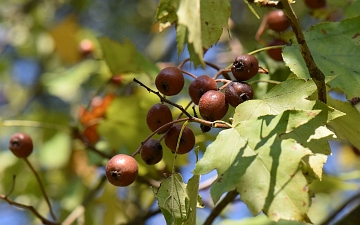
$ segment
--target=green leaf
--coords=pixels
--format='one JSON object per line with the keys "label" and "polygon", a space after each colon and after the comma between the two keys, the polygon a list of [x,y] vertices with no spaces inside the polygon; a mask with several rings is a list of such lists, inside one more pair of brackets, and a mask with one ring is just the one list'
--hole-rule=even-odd
{"label": "green leaf", "polygon": [[188,219],[190,211],[190,206],[189,202],[190,200],[187,194],[187,185],[183,182],[182,177],[179,173],[174,173],[169,177],[161,183],[160,187],[155,195],[158,201],[159,208],[160,208],[166,220],[167,224],[173,224],[180,225]]}
{"label": "green leaf", "polygon": [[170,26],[177,21],[177,16],[176,12],[178,8],[179,4],[179,0],[160,0],[157,10],[155,18],[155,21],[159,21],[160,22],[160,26],[159,28],[160,32]]}
{"label": "green leaf", "polygon": [[[317,65],[324,74],[326,76],[338,75],[336,78],[328,83],[331,88],[338,88],[344,91],[349,99],[358,96],[360,92],[360,69],[358,66],[358,60],[360,57],[360,16],[337,22],[330,22],[317,24],[309,29],[305,34],[305,38],[315,61]],[[300,53],[298,44],[293,44],[290,46],[286,46],[283,50],[283,56],[285,63],[298,77],[306,79],[311,78],[305,63]]]}
{"label": "green leaf", "polygon": [[202,47],[209,48],[214,44],[218,42],[219,39],[222,34],[224,28],[228,29],[228,19],[231,13],[231,6],[229,0],[201,0],[200,10],[201,24]]}
{"label": "green leaf", "polygon": [[[305,222],[311,222],[306,214],[311,203],[309,190],[307,186],[308,182],[301,169],[301,161],[304,156],[311,155],[311,151],[297,143],[292,139],[282,140],[281,134],[289,133],[298,127],[309,122],[321,112],[320,110],[300,111],[288,110],[276,116],[272,115],[263,116],[238,123],[234,128],[222,131],[213,143],[209,145],[203,157],[196,165],[194,174],[202,174],[207,173],[214,169],[217,169],[218,177],[211,187],[211,194],[215,203],[222,194],[236,187],[243,201],[247,204],[251,212],[255,215],[262,211],[272,220],[277,221],[281,219],[290,220],[295,220]],[[219,158],[219,152],[223,154]]]}
{"label": "green leaf", "polygon": [[158,67],[151,62],[137,51],[136,47],[130,42],[132,41],[127,40],[123,43],[116,42],[106,37],[102,37],[98,39],[103,51],[103,55],[104,59],[108,65],[113,75],[118,75],[122,73],[139,73],[144,72],[151,76],[156,76],[159,71]]}
{"label": "green leaf", "polygon": [[302,110],[310,110],[314,108],[316,101],[311,101],[306,99],[314,92],[316,91],[316,86],[312,80],[305,81],[301,79],[291,79],[287,80],[276,86],[260,99],[253,100],[247,101],[241,104],[236,108],[234,116],[234,124],[236,124],[247,119],[256,118],[263,115],[276,115],[281,113],[287,110],[297,109]]}
{"label": "green leaf", "polygon": [[336,119],[330,122],[329,124],[334,130],[337,136],[341,139],[347,140],[348,141],[357,148],[360,149],[360,128],[359,124],[360,118],[360,112],[348,102],[344,102],[340,101],[330,98],[328,98],[328,104],[333,107],[340,110],[347,114],[344,116]]}

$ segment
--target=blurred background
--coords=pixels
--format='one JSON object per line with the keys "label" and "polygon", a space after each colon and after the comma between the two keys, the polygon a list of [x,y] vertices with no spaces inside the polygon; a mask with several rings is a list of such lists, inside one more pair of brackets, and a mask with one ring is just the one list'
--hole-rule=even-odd
{"label": "blurred background", "polygon": [[[162,173],[167,173],[172,165],[172,155],[167,153],[162,162],[155,166],[140,165],[140,180],[128,188],[116,188],[104,182],[104,166],[106,162],[106,154],[123,153],[132,153],[150,132],[145,123],[146,109],[159,100],[132,84],[131,79],[136,77],[153,86],[154,74],[132,73],[113,74],[102,59],[102,51],[98,39],[106,37],[127,47],[132,46],[152,64],[155,71],[167,65],[177,65],[190,55],[186,52],[177,53],[175,28],[171,27],[160,33],[154,20],[158,1],[154,0],[52,0],[0,0],[0,9],[0,194],[6,194],[14,186],[10,196],[14,201],[33,206],[46,218],[51,218],[39,187],[30,170],[8,150],[8,139],[15,132],[26,132],[32,136],[35,147],[30,159],[43,181],[57,216],[61,222],[82,204],[86,206],[85,213],[73,224],[165,224],[165,220],[158,210],[150,184],[164,178]],[[316,194],[309,215],[315,224],[319,224],[359,190],[360,166],[360,151],[349,144],[332,141],[331,146],[333,152],[324,168],[325,175],[322,182],[314,182],[312,187]],[[208,50],[204,59],[223,68],[231,64],[237,55],[265,47],[254,39],[261,22],[249,9],[242,0],[231,0],[232,14],[229,23],[230,33],[225,30],[218,44]],[[352,6],[356,1],[329,1],[328,8],[314,11],[306,7],[302,0],[295,3],[294,8],[305,30],[314,24],[324,21],[336,21],[359,14]],[[219,217],[214,224],[272,224],[264,216],[253,217],[243,202],[238,198],[233,204],[229,205]],[[42,224],[30,211],[17,208],[4,201],[0,201],[0,225]],[[257,55],[261,65],[271,71],[270,75],[260,74],[255,79],[270,79],[284,81],[290,73],[283,63],[272,60],[264,51]],[[194,152],[177,158],[177,169],[182,173],[185,183],[191,177],[196,159]],[[198,126],[194,126],[201,157],[203,150],[216,136],[219,131],[215,129],[208,134],[201,133]],[[207,217],[213,205],[207,187],[200,191],[205,207],[198,212],[199,225]],[[197,75],[205,74],[212,75],[217,72],[211,68],[195,68],[188,62],[183,68]],[[101,125],[85,133],[84,125],[87,116],[106,121]],[[277,34],[267,31],[261,36],[265,43],[279,37],[290,39],[289,33]],[[273,85],[264,84],[254,87],[257,99],[267,92]],[[185,90],[174,100],[183,106],[189,99]],[[338,213],[336,219],[340,218],[360,201],[357,197],[357,202]],[[201,183],[213,179],[216,171],[201,177]],[[270,9],[255,8],[261,19]],[[341,93],[333,93],[334,98],[347,101]],[[106,110],[115,95],[116,101],[107,112]],[[87,136],[87,143],[78,138],[79,134]],[[117,56],[128,58],[126,51]],[[101,116],[95,115],[95,109],[102,111]],[[96,149],[88,150],[93,143]],[[90,190],[98,190],[94,196]],[[116,126],[110,125],[117,120]],[[114,131],[120,135],[114,137]]]}

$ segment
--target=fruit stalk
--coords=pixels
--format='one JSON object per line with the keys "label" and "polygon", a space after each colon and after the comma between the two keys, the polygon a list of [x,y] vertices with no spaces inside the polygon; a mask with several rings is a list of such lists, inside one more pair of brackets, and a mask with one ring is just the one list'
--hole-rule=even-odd
{"label": "fruit stalk", "polygon": [[314,81],[317,87],[318,91],[318,99],[325,103],[327,102],[326,91],[325,77],[321,70],[317,66],[314,60],[306,41],[300,25],[298,20],[292,8],[287,0],[281,0],[283,7],[284,12],[288,18],[293,31],[295,35],[300,48],[300,51],[305,62],[311,77]]}

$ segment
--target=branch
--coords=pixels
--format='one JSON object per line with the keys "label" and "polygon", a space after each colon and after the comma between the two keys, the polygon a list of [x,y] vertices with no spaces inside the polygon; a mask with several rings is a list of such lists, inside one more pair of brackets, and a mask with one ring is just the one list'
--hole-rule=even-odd
{"label": "branch", "polygon": [[283,6],[283,10],[285,14],[288,18],[293,31],[295,35],[300,48],[300,51],[305,62],[311,77],[314,81],[317,87],[318,91],[318,99],[325,103],[327,102],[326,91],[325,77],[321,70],[317,66],[314,60],[306,41],[300,25],[298,20],[292,8],[287,0],[280,0]]}
{"label": "branch", "polygon": [[32,212],[35,216],[41,220],[43,224],[50,225],[60,225],[60,223],[51,221],[47,219],[40,215],[40,213],[32,206],[26,205],[13,201],[5,195],[1,194],[0,193],[0,198],[6,201],[11,205],[13,205],[20,208],[26,209]]}
{"label": "branch", "polygon": [[231,190],[233,191],[229,191],[223,199],[214,207],[209,216],[205,221],[203,225],[211,225],[212,223],[215,219],[221,212],[225,207],[235,199],[238,194],[239,193],[235,190]]}
{"label": "branch", "polygon": [[49,208],[50,213],[52,217],[55,221],[57,220],[54,212],[51,206],[51,204],[49,199],[46,193],[43,185],[38,174],[28,159],[29,158],[24,158],[24,160],[27,165],[31,170],[35,176],[40,187],[42,193],[44,197]]}

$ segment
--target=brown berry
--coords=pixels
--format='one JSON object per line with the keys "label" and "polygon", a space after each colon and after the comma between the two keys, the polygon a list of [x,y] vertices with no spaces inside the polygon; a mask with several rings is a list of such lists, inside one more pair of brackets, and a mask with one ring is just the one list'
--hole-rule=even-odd
{"label": "brown berry", "polygon": [[20,158],[25,158],[29,156],[32,153],[33,149],[33,144],[32,140],[30,136],[24,133],[15,133],[15,134],[11,136],[9,143],[9,148],[15,156],[19,157]]}
{"label": "brown berry", "polygon": [[[154,131],[164,125],[172,121],[172,115],[171,111],[168,106],[160,103],[157,103],[150,108],[147,114],[146,121],[148,126],[151,131]],[[165,133],[171,126],[172,125],[160,129],[157,133],[160,134]]]}
{"label": "brown berry", "polygon": [[144,162],[149,165],[153,165],[157,163],[162,159],[163,155],[163,149],[161,144],[158,140],[154,139],[149,139],[151,140],[146,141],[146,143],[142,146],[140,155]]}
{"label": "brown berry", "polygon": [[176,67],[167,67],[163,69],[162,69],[155,79],[155,84],[160,93],[165,94],[163,95],[170,96],[177,95],[182,89],[184,85],[185,80],[181,70]]}
{"label": "brown berry", "polygon": [[106,176],[109,182],[115,186],[127,186],[133,183],[136,179],[138,175],[138,164],[135,159],[131,156],[123,154],[119,154],[114,156],[108,161],[108,162],[106,166]]}
{"label": "brown berry", "polygon": [[200,98],[199,105],[199,110],[200,114],[205,120],[212,121],[219,120],[223,118],[226,114],[228,110],[228,102],[227,102],[224,94],[220,91],[215,91],[211,90],[207,92]]}
{"label": "brown berry", "polygon": [[267,23],[269,28],[277,32],[282,32],[286,30],[290,25],[288,19],[283,11],[284,10],[273,10],[275,11],[270,11],[267,16]]}
{"label": "brown berry", "polygon": [[237,57],[236,57],[231,68],[231,70],[235,78],[239,81],[245,81],[250,79],[255,76],[258,72],[259,68],[258,60],[255,56],[246,54],[244,54]]}
{"label": "brown berry", "polygon": [[[177,152],[177,154],[185,154],[191,151],[193,148],[195,144],[195,137],[193,132],[190,128],[186,126],[184,129],[182,134],[180,138],[179,145]],[[176,152],[176,148],[180,134],[182,126],[182,125],[178,124],[174,124],[165,135],[165,143],[168,148],[174,153]]]}

